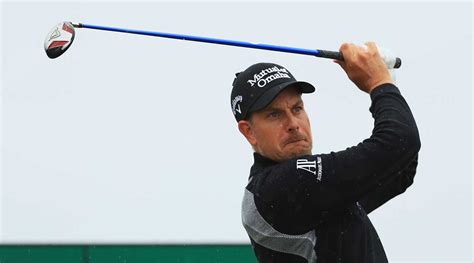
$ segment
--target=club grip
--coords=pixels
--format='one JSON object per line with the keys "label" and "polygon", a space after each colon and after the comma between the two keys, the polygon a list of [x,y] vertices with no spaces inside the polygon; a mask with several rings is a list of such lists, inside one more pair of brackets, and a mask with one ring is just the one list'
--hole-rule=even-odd
{"label": "club grip", "polygon": [[[344,61],[344,58],[341,52],[335,51],[321,50],[317,50],[319,51],[317,55],[316,56],[325,58],[334,59],[342,61]],[[396,57],[390,57],[386,56],[383,54],[381,54],[384,61],[388,68],[400,68],[402,62],[400,58]]]}
{"label": "club grip", "polygon": [[320,57],[334,59],[342,61],[344,61],[344,60],[343,56],[341,52],[335,51],[319,50],[319,52],[317,56]]}

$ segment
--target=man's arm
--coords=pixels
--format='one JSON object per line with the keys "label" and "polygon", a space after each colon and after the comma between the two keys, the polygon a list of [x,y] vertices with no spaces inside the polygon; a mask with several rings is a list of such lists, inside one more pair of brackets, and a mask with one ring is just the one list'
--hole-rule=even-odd
{"label": "man's arm", "polygon": [[396,196],[405,192],[405,190],[413,184],[414,176],[415,176],[418,163],[418,153],[404,170],[397,172],[397,174],[393,176],[388,177],[387,181],[379,182],[377,187],[362,198],[358,202],[364,209],[367,214],[373,211],[388,201]]}
{"label": "man's arm", "polygon": [[321,219],[322,215],[337,211],[356,202],[377,188],[379,182],[391,180],[396,177],[397,173],[407,167],[417,154],[421,146],[417,126],[409,107],[398,88],[391,83],[388,71],[373,45],[368,46],[368,51],[346,44],[340,47],[346,62],[338,62],[347,73],[350,79],[362,90],[370,94],[372,102],[370,110],[374,119],[374,127],[371,136],[357,145],[342,151],[325,154],[305,156],[278,164],[271,169],[266,170],[259,181],[259,190],[256,194],[265,205],[296,217],[300,216],[315,222]]}
{"label": "man's arm", "polygon": [[372,102],[370,109],[375,120],[375,124],[372,135],[357,145],[342,151],[308,156],[304,156],[281,163],[266,171],[262,178],[260,187],[261,197],[269,204],[292,213],[306,213],[310,211],[316,216],[320,213],[339,210],[360,200],[367,194],[375,190],[380,182],[393,180],[397,176],[397,172],[405,169],[416,156],[420,148],[420,142],[417,127],[414,119],[408,106],[397,88],[391,84],[384,84],[374,89],[371,94]]}

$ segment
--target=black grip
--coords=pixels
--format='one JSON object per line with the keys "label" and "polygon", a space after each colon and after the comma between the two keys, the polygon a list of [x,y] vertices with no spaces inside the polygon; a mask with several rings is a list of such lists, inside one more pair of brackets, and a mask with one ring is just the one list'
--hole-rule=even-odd
{"label": "black grip", "polygon": [[334,59],[342,61],[344,61],[344,60],[343,56],[341,52],[335,51],[319,50],[319,54],[315,56],[326,58]]}
{"label": "black grip", "polygon": [[[319,51],[317,55],[315,56],[325,58],[334,59],[342,61],[344,61],[344,58],[341,52],[336,51],[318,50]],[[401,59],[397,57],[396,60],[394,67],[395,68],[400,68],[402,63]]]}

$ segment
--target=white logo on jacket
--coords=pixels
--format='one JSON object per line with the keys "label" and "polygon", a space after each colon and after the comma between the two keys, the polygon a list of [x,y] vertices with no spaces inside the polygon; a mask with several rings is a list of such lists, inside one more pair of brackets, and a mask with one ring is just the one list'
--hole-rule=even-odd
{"label": "white logo on jacket", "polygon": [[306,159],[298,159],[296,163],[296,168],[299,169],[304,170],[311,173],[315,175],[317,175],[317,180],[321,182],[322,176],[322,161],[321,157],[317,156],[315,161],[310,161]]}

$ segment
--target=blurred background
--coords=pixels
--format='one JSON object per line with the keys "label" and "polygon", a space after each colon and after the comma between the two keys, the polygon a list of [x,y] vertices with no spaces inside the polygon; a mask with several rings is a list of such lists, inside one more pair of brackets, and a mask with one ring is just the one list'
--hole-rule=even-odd
{"label": "blurred background", "polygon": [[5,262],[47,262],[40,258],[62,258],[61,262],[100,262],[145,261],[158,257],[166,262],[238,262],[255,261],[240,216],[240,206],[252,161],[252,149],[238,131],[230,106],[230,92],[234,74],[257,62],[272,62],[285,66],[299,79],[315,84],[317,92],[303,96],[313,129],[314,154],[342,150],[370,136],[374,123],[369,111],[370,98],[355,87],[340,68],[330,60],[306,56],[76,28],[76,38],[68,51],[56,60],[48,59],[42,43],[52,27],[63,21],[203,36],[305,48],[337,50],[343,42],[363,43],[370,40],[402,57],[402,67],[397,72],[397,84],[410,106],[419,126],[422,145],[414,186],[368,216],[376,228],[391,262],[471,262],[473,249],[472,154],[472,13],[472,2],[290,2],[136,2],[128,1],[29,2],[3,1],[1,5],[1,91],[0,261]]}

